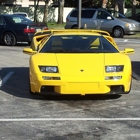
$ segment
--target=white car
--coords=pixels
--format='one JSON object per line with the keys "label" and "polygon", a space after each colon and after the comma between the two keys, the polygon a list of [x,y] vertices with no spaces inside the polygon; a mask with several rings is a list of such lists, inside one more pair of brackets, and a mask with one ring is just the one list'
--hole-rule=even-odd
{"label": "white car", "polygon": [[25,12],[15,12],[12,14],[19,15],[20,15],[26,18],[31,19],[27,16],[29,15]]}

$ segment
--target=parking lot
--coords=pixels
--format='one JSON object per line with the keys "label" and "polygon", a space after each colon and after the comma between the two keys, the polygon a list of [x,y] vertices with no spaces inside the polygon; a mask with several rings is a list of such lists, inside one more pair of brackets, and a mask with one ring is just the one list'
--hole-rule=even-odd
{"label": "parking lot", "polygon": [[88,95],[84,96],[78,95],[67,95],[63,96],[57,95],[53,96],[47,95],[30,95],[29,92],[28,67],[28,60],[30,56],[22,53],[23,47],[30,47],[25,44],[12,47],[0,46],[0,76],[1,80],[0,85],[0,129],[0,140],[18,140],[16,139],[24,140],[91,140],[139,140],[140,136],[139,132],[140,128],[140,101],[139,103],[140,96],[140,92],[139,88],[140,82],[140,45],[139,47],[140,41],[135,39],[115,39],[120,49],[122,50],[129,47],[134,48],[135,52],[133,55],[129,55],[132,61],[133,71],[133,80],[131,92],[129,94],[119,95]]}

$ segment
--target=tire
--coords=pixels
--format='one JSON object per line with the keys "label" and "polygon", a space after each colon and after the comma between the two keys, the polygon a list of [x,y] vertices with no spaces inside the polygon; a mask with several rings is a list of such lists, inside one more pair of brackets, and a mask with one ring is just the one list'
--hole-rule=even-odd
{"label": "tire", "polygon": [[29,82],[29,93],[31,94],[35,94],[31,91],[31,87]]}
{"label": "tire", "polygon": [[129,94],[131,90],[132,86],[132,78],[131,80],[130,87],[129,91],[128,91],[123,94]]}
{"label": "tire", "polygon": [[28,41],[28,45],[31,45],[31,41]]}
{"label": "tire", "polygon": [[70,28],[73,29],[78,29],[77,25],[74,25]]}
{"label": "tire", "polygon": [[124,34],[124,32],[122,28],[120,27],[115,27],[113,30],[113,34],[112,32],[113,36],[114,37],[119,38],[123,38]]}
{"label": "tire", "polygon": [[15,35],[11,32],[6,32],[3,37],[4,44],[7,46],[15,46],[16,44],[16,40]]}
{"label": "tire", "polygon": [[30,94],[34,94],[31,90],[30,78],[29,76],[29,92]]}

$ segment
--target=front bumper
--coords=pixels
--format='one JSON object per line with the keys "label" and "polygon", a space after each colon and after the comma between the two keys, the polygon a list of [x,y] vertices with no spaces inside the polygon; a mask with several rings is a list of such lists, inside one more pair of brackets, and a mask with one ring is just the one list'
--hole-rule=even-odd
{"label": "front bumper", "polygon": [[[79,94],[83,95],[88,94],[110,94],[108,93],[117,94],[121,94],[129,91],[131,86],[131,76],[127,77],[129,78],[126,78],[118,80],[104,80],[99,77],[99,79],[97,80],[83,80],[85,81],[79,80],[80,81],[76,80],[71,81],[61,80],[42,80],[41,78],[32,80],[31,84],[31,88],[32,92],[43,93],[41,92],[46,92],[48,91],[44,89],[49,89],[46,87],[53,87],[54,92],[62,94]],[[75,78],[78,79],[80,78]]]}
{"label": "front bumper", "polygon": [[124,29],[124,34],[127,35],[132,35],[140,32],[140,25],[139,27],[127,28]]}

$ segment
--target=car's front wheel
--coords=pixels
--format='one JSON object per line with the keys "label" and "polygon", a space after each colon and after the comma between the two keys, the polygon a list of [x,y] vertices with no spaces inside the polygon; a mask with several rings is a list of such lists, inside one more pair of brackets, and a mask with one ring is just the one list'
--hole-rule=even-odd
{"label": "car's front wheel", "polygon": [[120,27],[115,27],[113,30],[113,37],[119,38],[123,38],[124,34],[124,32],[122,28]]}
{"label": "car's front wheel", "polygon": [[76,25],[74,25],[70,28],[73,29],[78,29],[78,26]]}
{"label": "car's front wheel", "polygon": [[3,37],[4,44],[7,46],[12,46],[16,45],[16,40],[15,35],[11,32],[6,32]]}
{"label": "car's front wheel", "polygon": [[30,78],[29,76],[29,92],[30,94],[34,94],[31,89]]}

